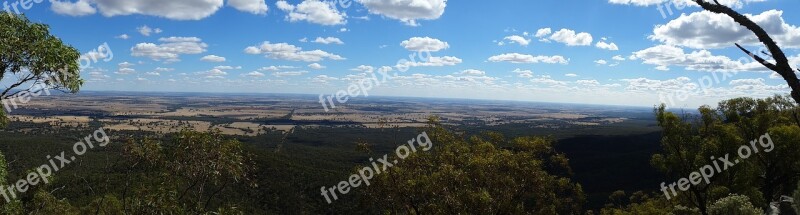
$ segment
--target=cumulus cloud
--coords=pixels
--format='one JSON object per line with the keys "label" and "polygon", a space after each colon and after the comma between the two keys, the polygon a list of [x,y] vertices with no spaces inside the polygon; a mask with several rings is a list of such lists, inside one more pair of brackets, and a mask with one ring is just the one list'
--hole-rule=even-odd
{"label": "cumulus cloud", "polygon": [[614,43],[613,42],[607,43],[604,41],[598,41],[595,46],[598,48],[607,50],[611,50],[614,51],[619,50],[618,46]]}
{"label": "cumulus cloud", "polygon": [[533,76],[533,72],[530,70],[523,70],[518,68],[511,72],[518,74],[518,77],[525,78],[532,78]]}
{"label": "cumulus cloud", "polygon": [[545,37],[553,33],[551,28],[541,28],[543,29],[538,29],[534,37],[541,38]]}
{"label": "cumulus cloud", "polygon": [[350,69],[351,71],[368,72],[372,72],[374,71],[374,67],[366,65],[359,65],[358,67]]}
{"label": "cumulus cloud", "polygon": [[208,55],[203,57],[202,56],[201,60],[207,62],[225,62],[226,60],[226,58],[224,57],[213,55]]}
{"label": "cumulus cloud", "polygon": [[477,76],[484,76],[486,73],[484,71],[472,69],[468,69],[460,72],[455,73],[459,75]]}
{"label": "cumulus cloud", "polygon": [[308,67],[312,69],[317,69],[317,70],[326,68],[326,67],[318,63],[311,63],[313,64],[309,64]]}
{"label": "cumulus cloud", "polygon": [[[671,4],[666,6],[677,8],[675,9],[682,8],[688,6],[698,7],[697,4],[690,0],[610,0],[607,2],[614,4],[618,4],[640,6],[650,6],[654,5]],[[762,2],[767,0],[718,0],[719,3],[725,5],[736,8],[741,8],[745,3],[758,2]]]}
{"label": "cumulus cloud", "polygon": [[408,25],[413,26],[417,26],[419,25],[416,20],[435,20],[442,16],[446,7],[447,0],[356,0],[366,7],[369,13],[381,15],[393,19],[399,20]]}
{"label": "cumulus cloud", "polygon": [[569,60],[563,57],[558,55],[552,56],[534,56],[525,54],[515,53],[500,54],[502,55],[491,56],[488,60],[492,62],[500,62],[523,63],[540,63],[557,64],[555,63],[562,64],[568,64]]}
{"label": "cumulus cloud", "polygon": [[265,74],[261,73],[262,72],[253,71],[252,72],[245,74],[244,75],[244,76],[252,78],[258,78],[265,77]]}
{"label": "cumulus cloud", "polygon": [[452,66],[464,62],[460,58],[449,56],[439,57],[435,57],[431,56],[433,57],[428,57],[428,59],[424,61],[403,61],[399,63],[395,66],[399,68],[418,67],[422,67],[445,66]]}
{"label": "cumulus cloud", "polygon": [[329,53],[321,50],[302,51],[302,48],[286,43],[270,43],[269,41],[265,41],[259,47],[253,46],[245,48],[244,52],[248,54],[265,54],[266,57],[273,59],[296,61],[315,62],[321,61],[326,59],[335,60],[342,60],[346,59],[338,55]]}
{"label": "cumulus cloud", "polygon": [[145,36],[149,36],[154,33],[157,34],[162,32],[163,31],[159,28],[157,28],[153,29],[146,25],[140,27],[138,27],[137,30],[141,35]]}
{"label": "cumulus cloud", "polygon": [[[663,25],[658,25],[654,28],[653,33],[649,38],[653,40],[662,42],[671,45],[680,46],[698,49],[707,49],[724,48],[734,46],[734,43],[739,43],[745,45],[755,45],[760,44],[755,35],[751,32],[737,23],[731,18],[725,15],[712,13],[707,11],[701,11],[687,15],[683,14],[678,18]],[[783,11],[775,10],[769,10],[757,15],[744,14],[756,23],[763,27],[780,46],[786,48],[800,48],[800,27],[786,23],[782,16]]]}
{"label": "cumulus cloud", "polygon": [[136,14],[162,17],[177,20],[199,20],[207,17],[215,13],[223,4],[223,0],[173,0],[169,1],[159,0],[146,0],[130,1],[108,0],[87,0],[83,3],[80,3],[84,0],[80,0],[75,4],[85,4],[81,7],[92,7],[87,3],[92,3],[99,11],[103,15],[108,17],[124,15],[132,15]]}
{"label": "cumulus cloud", "polygon": [[323,25],[342,25],[346,23],[346,14],[338,11],[333,3],[329,3],[313,0],[306,0],[297,5],[292,5],[283,0],[276,2],[277,8],[287,13],[288,13],[285,18],[291,22],[303,21]]}
{"label": "cumulus cloud", "polygon": [[552,34],[549,38],[557,42],[563,43],[569,46],[590,46],[593,40],[591,34],[585,32],[577,33],[573,30],[567,29],[562,29]]}
{"label": "cumulus cloud", "polygon": [[449,44],[438,39],[427,37],[413,37],[407,40],[402,41],[400,45],[410,51],[423,51],[436,52],[445,49],[449,48]]}
{"label": "cumulus cloud", "polygon": [[687,53],[681,48],[668,45],[661,45],[634,52],[633,59],[641,59],[646,64],[656,65],[658,70],[669,70],[669,66],[679,66],[683,67],[687,70],[702,71],[765,71],[766,69],[756,62],[746,61],[739,61],[733,60],[725,56],[717,56],[706,50],[700,50]]}
{"label": "cumulus cloud", "polygon": [[159,40],[160,44],[148,43],[140,43],[131,48],[131,55],[135,57],[147,57],[156,61],[164,60],[167,62],[175,62],[180,61],[179,57],[183,54],[197,54],[204,53],[208,45],[199,38],[195,37],[171,37],[167,38],[160,38]]}
{"label": "cumulus cloud", "polygon": [[58,14],[72,16],[83,16],[95,14],[98,11],[86,0],[79,0],[75,2],[56,0],[51,0],[51,10]]}
{"label": "cumulus cloud", "polygon": [[527,39],[522,36],[516,35],[511,35],[513,36],[508,36],[503,39],[511,42],[512,43],[516,43],[522,46],[527,46],[530,44],[531,40],[529,39]]}
{"label": "cumulus cloud", "polygon": [[331,81],[334,81],[339,80],[339,79],[335,77],[331,77],[326,75],[319,75],[315,77],[312,80],[313,83],[326,84],[327,84]]}
{"label": "cumulus cloud", "polygon": [[255,14],[259,15],[263,15],[267,13],[268,9],[268,7],[265,1],[266,0],[228,0],[228,5],[238,10]]}
{"label": "cumulus cloud", "polygon": [[273,76],[278,77],[296,76],[297,76],[303,75],[309,72],[307,71],[288,71],[284,72],[276,72],[272,74]]}
{"label": "cumulus cloud", "polygon": [[344,42],[338,38],[334,37],[328,37],[324,38],[320,37],[317,37],[313,42],[323,44],[337,44],[341,45],[345,43]]}

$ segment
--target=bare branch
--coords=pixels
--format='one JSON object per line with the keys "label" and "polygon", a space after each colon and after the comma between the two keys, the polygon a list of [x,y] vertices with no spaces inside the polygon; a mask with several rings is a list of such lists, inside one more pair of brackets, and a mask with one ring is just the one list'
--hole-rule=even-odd
{"label": "bare branch", "polygon": [[767,61],[759,56],[754,54],[737,43],[735,45],[741,50],[754,59],[758,62],[771,70],[776,70],[777,68],[775,65]]}
{"label": "bare branch", "polygon": [[785,54],[777,44],[763,28],[745,16],[724,5],[720,4],[715,0],[716,5],[702,0],[693,0],[704,9],[713,13],[722,14],[729,16],[737,23],[743,26],[755,34],[758,39],[766,46],[776,62],[775,64],[769,63],[761,58],[744,49],[744,48],[737,44],[737,46],[749,55],[759,61],[759,63],[776,72],[784,78],[792,90],[791,95],[795,102],[800,103],[800,80],[794,72],[788,59]]}
{"label": "bare branch", "polygon": [[28,76],[22,79],[10,86],[6,89],[0,94],[0,99],[7,99],[8,97],[7,95],[9,91],[25,83],[34,79],[36,77],[31,75],[33,74],[29,74]]}

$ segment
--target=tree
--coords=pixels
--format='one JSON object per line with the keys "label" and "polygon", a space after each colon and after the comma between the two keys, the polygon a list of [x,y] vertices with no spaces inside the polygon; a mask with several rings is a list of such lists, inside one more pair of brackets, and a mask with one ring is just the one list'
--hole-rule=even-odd
{"label": "tree", "polygon": [[[715,110],[705,106],[698,109],[699,115],[695,117],[681,116],[665,111],[664,105],[656,110],[658,125],[663,128],[661,144],[664,151],[653,156],[652,161],[653,165],[664,173],[673,181],[680,178],[687,178],[705,166],[711,165],[720,158],[729,155],[728,160],[732,161],[736,160],[740,161],[726,170],[714,174],[708,180],[692,186],[684,193],[679,193],[673,201],[696,207],[704,214],[708,214],[708,205],[733,193],[746,196],[756,205],[762,208],[767,208],[769,202],[792,192],[800,174],[800,163],[796,158],[800,157],[800,145],[796,144],[800,139],[800,127],[795,126],[791,116],[797,108],[790,99],[782,96],[776,96],[765,99],[738,98],[722,101]],[[769,133],[771,148],[767,150],[765,145],[760,153],[753,153],[746,159],[739,159],[739,147],[764,143],[752,142]]]}
{"label": "tree", "polygon": [[[133,187],[133,195],[128,199],[123,195],[123,202],[129,205],[126,210],[135,214],[142,213],[146,214],[164,212],[169,211],[170,214],[196,214],[208,212],[212,202],[225,189],[240,182],[244,182],[250,171],[250,167],[247,163],[241,142],[235,139],[228,139],[217,130],[208,132],[197,132],[184,129],[175,136],[171,142],[164,143],[148,138],[140,140],[132,140],[126,143],[124,147],[125,155],[131,163],[131,168],[140,168],[147,173],[136,179],[137,187]],[[228,210],[232,208],[217,208],[221,210]]]}
{"label": "tree", "polygon": [[[48,25],[30,22],[26,17],[6,12],[0,12],[0,38],[0,82],[13,75],[17,80],[12,80],[12,84],[5,89],[0,89],[0,101],[14,98],[18,96],[28,96],[32,94],[37,94],[46,89],[52,89],[72,93],[76,93],[84,82],[80,77],[79,64],[80,52],[74,48],[64,43],[58,38],[50,34]],[[0,128],[7,126],[8,122],[5,111],[3,106],[0,110]],[[23,87],[26,83],[31,85],[28,87]]]}
{"label": "tree", "polygon": [[765,214],[761,209],[756,207],[749,201],[748,197],[740,195],[731,195],[717,201],[709,207],[709,215],[729,215],[733,214],[738,215],[760,215]]}
{"label": "tree", "polygon": [[373,213],[389,214],[578,214],[585,199],[581,186],[570,180],[571,171],[565,156],[554,151],[552,141],[546,138],[534,137],[521,137],[508,141],[499,133],[487,133],[483,135],[466,138],[446,130],[434,118],[426,131],[436,147],[430,151],[413,153],[390,169],[376,176],[361,197],[365,208],[374,208]]}
{"label": "tree", "polygon": [[732,18],[737,23],[745,27],[756,35],[759,41],[765,45],[769,51],[769,55],[775,59],[776,63],[772,63],[744,48],[738,44],[734,44],[744,52],[769,69],[779,74],[788,84],[792,90],[791,95],[795,102],[800,103],[800,82],[786,55],[772,38],[768,34],[763,28],[745,16],[739,13],[727,6],[720,4],[717,0],[713,0],[714,4],[705,0],[693,0],[704,9],[711,12],[726,15]]}

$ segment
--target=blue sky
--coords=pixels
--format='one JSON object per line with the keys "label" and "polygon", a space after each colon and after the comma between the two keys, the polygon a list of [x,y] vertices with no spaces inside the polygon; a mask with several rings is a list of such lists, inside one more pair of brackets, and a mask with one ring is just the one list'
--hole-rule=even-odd
{"label": "blue sky", "polygon": [[[678,0],[539,0],[457,1],[435,0],[276,1],[272,0],[128,0],[72,0],[66,1],[31,3],[29,9],[18,7],[29,19],[50,25],[52,33],[89,56],[96,56],[98,60],[82,70],[82,77],[88,81],[83,90],[332,94],[380,71],[397,76],[369,90],[370,95],[491,99],[649,106],[665,101],[672,107],[695,107],[702,104],[714,104],[722,99],[743,96],[760,97],[790,92],[784,82],[758,65],[750,62],[732,44],[737,41],[754,50],[761,48],[751,34],[723,16],[704,12],[692,5],[683,6]],[[726,0],[720,1],[748,14],[774,34],[794,63],[800,63],[800,15],[800,2],[787,0]],[[404,72],[397,62],[419,53],[432,58],[414,58],[416,64]],[[97,48],[105,43],[111,52]],[[18,0],[4,0],[11,5]]]}

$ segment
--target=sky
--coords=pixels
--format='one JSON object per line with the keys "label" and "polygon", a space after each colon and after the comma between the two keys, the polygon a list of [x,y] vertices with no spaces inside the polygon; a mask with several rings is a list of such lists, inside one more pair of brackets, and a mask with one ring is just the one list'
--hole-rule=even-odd
{"label": "sky", "polygon": [[[52,34],[84,53],[81,75],[87,82],[81,90],[110,91],[334,94],[355,87],[362,93],[351,99],[363,99],[369,96],[396,96],[530,101],[645,106],[665,103],[670,107],[695,108],[700,105],[713,105],[724,99],[744,96],[761,97],[790,93],[785,81],[751,60],[733,45],[739,43],[754,51],[762,49],[754,35],[725,16],[702,11],[696,4],[682,0],[497,0],[493,1],[401,0],[169,0],[24,0],[3,0],[9,11],[24,13],[31,21],[48,24]],[[725,4],[749,16],[767,30],[785,50],[795,66],[800,64],[800,0],[720,0]]]}

